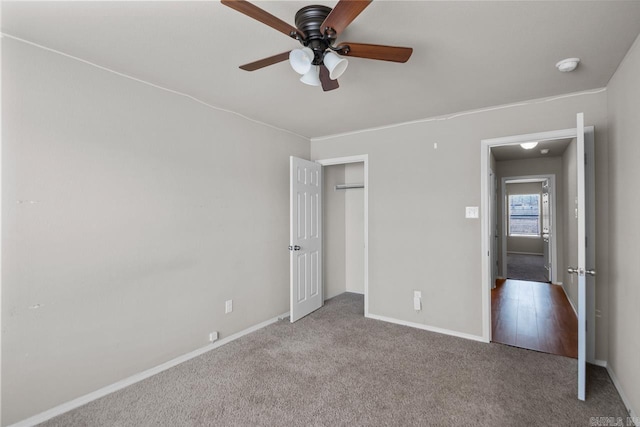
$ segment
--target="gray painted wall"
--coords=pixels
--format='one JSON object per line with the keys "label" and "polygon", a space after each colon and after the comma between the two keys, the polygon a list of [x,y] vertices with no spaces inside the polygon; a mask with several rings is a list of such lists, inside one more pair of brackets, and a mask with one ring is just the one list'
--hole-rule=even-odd
{"label": "gray painted wall", "polygon": [[[614,371],[635,414],[640,417],[640,370],[638,360],[640,352],[640,311],[638,307],[640,300],[640,289],[637,269],[640,250],[640,223],[637,216],[640,211],[640,199],[638,195],[638,185],[640,181],[640,119],[640,45],[640,36],[610,82],[608,89],[608,97],[610,152],[609,160],[610,182],[608,196],[602,192],[601,200],[610,205],[610,236],[609,247],[611,264],[609,270],[604,271],[610,279],[609,310],[609,367]],[[598,275],[603,274],[603,268],[598,264]]]}
{"label": "gray painted wall", "polygon": [[[289,155],[309,158],[308,141],[76,61],[5,38],[2,42],[2,230],[2,425],[10,424],[207,345],[209,332],[216,330],[223,338],[288,311],[289,279]],[[224,301],[234,300],[234,312],[224,315]]]}
{"label": "gray painted wall", "polygon": [[[479,220],[465,218],[465,206],[480,206],[480,141],[484,139],[575,127],[576,113],[584,111],[587,124],[596,126],[596,156],[606,153],[607,145],[606,121],[606,93],[600,92],[531,103],[473,114],[459,115],[451,119],[436,119],[326,138],[312,140],[311,151],[313,159],[369,154],[369,283],[370,313],[478,336],[482,335],[481,228]],[[423,311],[413,311],[412,298],[413,290],[422,290]],[[599,276],[597,304],[601,304],[601,292],[606,292],[607,277]],[[606,168],[597,163],[596,176],[600,184],[607,182]],[[606,359],[606,348],[597,341],[597,358]],[[606,235],[607,223],[598,221],[597,228]],[[598,305],[603,317],[607,316],[607,306]],[[607,209],[607,204],[599,200],[597,210]],[[609,256],[606,252],[600,251],[599,261]]]}
{"label": "gray painted wall", "polygon": [[[535,237],[510,236],[507,232],[507,252],[513,252],[534,254],[543,255],[543,242],[542,235]],[[506,192],[507,200],[510,194],[539,194],[540,204],[542,200],[542,183],[515,183],[506,185]],[[508,217],[508,206],[504,209],[506,214]],[[542,223],[540,219],[540,230],[542,230]],[[539,214],[542,214],[541,209]]]}

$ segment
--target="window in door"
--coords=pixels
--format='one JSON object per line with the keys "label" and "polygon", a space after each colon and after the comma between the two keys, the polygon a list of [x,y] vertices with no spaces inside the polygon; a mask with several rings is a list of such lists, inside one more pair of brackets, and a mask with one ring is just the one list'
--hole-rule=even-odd
{"label": "window in door", "polygon": [[517,236],[540,237],[540,194],[513,194],[509,196],[509,236]]}

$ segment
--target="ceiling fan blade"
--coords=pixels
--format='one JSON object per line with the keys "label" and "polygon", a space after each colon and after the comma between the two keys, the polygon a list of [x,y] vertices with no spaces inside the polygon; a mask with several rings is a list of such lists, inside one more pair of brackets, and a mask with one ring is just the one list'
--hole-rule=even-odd
{"label": "ceiling fan blade", "polygon": [[331,80],[329,75],[329,71],[323,63],[321,66],[320,64],[319,77],[322,85],[323,91],[329,91],[339,88],[338,80]]}
{"label": "ceiling fan blade", "polygon": [[345,42],[339,44],[338,49],[348,46],[349,49],[339,53],[345,56],[358,57],[371,59],[388,61],[404,63],[408,61],[413,52],[412,48],[357,43]]}
{"label": "ceiling fan blade", "polygon": [[290,25],[260,8],[245,0],[221,0],[221,3],[256,20],[257,20],[291,37],[299,36],[299,37],[304,38],[305,34],[296,28]]}
{"label": "ceiling fan blade", "polygon": [[372,0],[340,0],[325,19],[320,28],[320,29],[324,34],[325,28],[332,28],[335,32],[336,37],[371,3]]}
{"label": "ceiling fan blade", "polygon": [[290,50],[270,57],[264,58],[254,62],[242,65],[238,67],[246,71],[253,71],[284,61],[289,59]]}

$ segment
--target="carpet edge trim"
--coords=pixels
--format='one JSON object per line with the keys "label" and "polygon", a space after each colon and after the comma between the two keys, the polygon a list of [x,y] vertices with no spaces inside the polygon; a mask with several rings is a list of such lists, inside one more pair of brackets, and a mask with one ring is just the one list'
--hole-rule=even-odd
{"label": "carpet edge trim", "polygon": [[279,321],[282,316],[289,315],[287,312],[252,326],[215,342],[182,355],[156,366],[135,374],[94,391],[17,422],[6,427],[31,427],[72,410],[134,384],[178,365],[231,342],[243,336],[256,331]]}
{"label": "carpet edge trim", "polygon": [[386,322],[415,328],[461,338],[486,343],[491,342],[481,336],[470,334],[468,334],[452,330],[436,327],[418,323],[406,321],[389,317],[369,313],[365,317]]}

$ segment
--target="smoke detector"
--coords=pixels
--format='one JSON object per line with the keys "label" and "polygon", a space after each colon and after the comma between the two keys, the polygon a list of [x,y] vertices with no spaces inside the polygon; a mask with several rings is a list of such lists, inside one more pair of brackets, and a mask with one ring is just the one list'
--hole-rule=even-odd
{"label": "smoke detector", "polygon": [[575,70],[581,60],[578,58],[568,58],[558,62],[556,65],[559,71],[564,72],[570,72]]}

